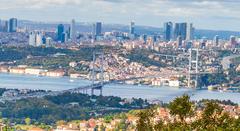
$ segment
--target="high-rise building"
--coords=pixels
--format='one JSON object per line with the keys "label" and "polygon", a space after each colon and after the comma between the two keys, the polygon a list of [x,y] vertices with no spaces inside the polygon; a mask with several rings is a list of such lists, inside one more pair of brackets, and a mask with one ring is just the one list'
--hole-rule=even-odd
{"label": "high-rise building", "polygon": [[8,28],[8,32],[16,32],[17,30],[17,19],[16,18],[12,18],[10,19],[8,25],[9,23]]}
{"label": "high-rise building", "polygon": [[47,37],[46,40],[46,46],[49,47],[52,45],[52,38],[51,37]]}
{"label": "high-rise building", "polygon": [[32,31],[29,35],[29,45],[32,46],[36,46],[36,34],[33,32]]}
{"label": "high-rise building", "polygon": [[169,41],[173,38],[172,37],[173,26],[172,22],[167,22],[165,23],[164,24],[164,40],[168,42]]}
{"label": "high-rise building", "polygon": [[64,25],[63,24],[59,24],[57,28],[57,41],[61,41],[61,43],[64,38],[65,40],[65,36],[63,37],[62,38],[64,31]]}
{"label": "high-rise building", "polygon": [[129,30],[129,34],[134,35],[135,33],[135,22],[131,22],[130,25]]}
{"label": "high-rise building", "polygon": [[237,43],[236,38],[235,36],[230,36],[230,43],[232,48],[235,48]]}
{"label": "high-rise building", "polygon": [[8,23],[10,22],[6,21],[5,20],[3,27],[3,32],[8,32],[9,23],[8,25]]}
{"label": "high-rise building", "polygon": [[64,32],[61,34],[61,38],[60,42],[62,43],[66,42],[66,36],[68,34]]}
{"label": "high-rise building", "polygon": [[193,23],[189,23],[191,24],[187,24],[187,33],[186,40],[193,40],[194,38],[194,30]]}
{"label": "high-rise building", "polygon": [[71,22],[70,33],[70,39],[73,41],[77,40],[76,39],[76,24],[74,18]]}
{"label": "high-rise building", "polygon": [[95,28],[95,35],[97,36],[101,36],[102,30],[102,23],[101,22],[97,22]]}
{"label": "high-rise building", "polygon": [[177,39],[177,47],[182,47],[182,42],[183,40],[181,36],[178,36]]}
{"label": "high-rise building", "polygon": [[68,34],[70,33],[66,32],[64,34],[64,42],[68,42],[69,38],[69,35]]}
{"label": "high-rise building", "polygon": [[43,44],[43,37],[42,33],[38,32],[37,31],[36,38],[36,46],[42,46]]}
{"label": "high-rise building", "polygon": [[175,24],[174,35],[175,40],[176,39],[180,36],[181,36],[182,40],[186,40],[187,30],[187,23],[177,23]]}
{"label": "high-rise building", "polygon": [[42,32],[31,32],[29,35],[29,45],[32,46],[41,46],[45,43],[47,43],[45,41],[47,40],[44,40],[45,38]]}
{"label": "high-rise building", "polygon": [[3,26],[1,18],[0,20],[0,32],[4,31],[3,30]]}
{"label": "high-rise building", "polygon": [[218,35],[217,34],[214,38],[213,43],[214,41],[215,46],[219,46],[219,39],[220,39]]}
{"label": "high-rise building", "polygon": [[0,32],[6,32],[8,27],[8,22],[7,25],[7,29],[5,26],[6,22],[4,20],[0,20]]}

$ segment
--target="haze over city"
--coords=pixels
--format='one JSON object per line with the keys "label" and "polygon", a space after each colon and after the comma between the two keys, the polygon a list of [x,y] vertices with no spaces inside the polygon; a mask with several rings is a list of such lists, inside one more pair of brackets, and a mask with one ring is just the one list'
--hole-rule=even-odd
{"label": "haze over city", "polygon": [[239,17],[240,11],[238,10],[240,1],[236,0],[164,0],[140,0],[142,1],[134,0],[10,0],[0,0],[1,5],[0,6],[0,18],[7,19],[11,17],[16,17],[20,19],[47,22],[66,22],[73,18],[80,22],[90,22],[101,21],[105,23],[127,24],[131,21],[136,21],[140,25],[145,25],[150,26],[161,27],[165,21],[186,22],[191,22],[195,24],[198,29],[226,30],[239,31],[240,29],[239,25],[240,15]]}
{"label": "haze over city", "polygon": [[217,131],[240,131],[240,37],[239,14],[240,0],[234,0],[0,0],[0,131],[160,131],[164,130],[175,131]]}

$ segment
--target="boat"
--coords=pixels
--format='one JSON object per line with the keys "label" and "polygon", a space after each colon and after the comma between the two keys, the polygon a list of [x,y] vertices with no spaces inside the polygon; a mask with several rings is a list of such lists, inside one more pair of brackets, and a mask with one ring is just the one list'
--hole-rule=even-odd
{"label": "boat", "polygon": [[214,87],[214,85],[210,85],[209,87],[208,85],[208,90],[211,91],[219,89],[217,88],[219,87],[215,85]]}

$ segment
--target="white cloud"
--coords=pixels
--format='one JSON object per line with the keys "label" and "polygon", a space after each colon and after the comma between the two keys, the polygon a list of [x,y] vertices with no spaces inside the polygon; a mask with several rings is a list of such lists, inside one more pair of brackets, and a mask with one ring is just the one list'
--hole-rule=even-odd
{"label": "white cloud", "polygon": [[[114,21],[123,22],[129,21],[130,19],[134,19],[138,20],[142,24],[154,24],[158,23],[165,21],[165,19],[170,20],[182,20],[186,19],[198,22],[200,24],[205,25],[209,23],[213,23],[218,20],[227,22],[235,20],[240,20],[240,11],[239,9],[240,1],[238,0],[175,0],[0,0],[0,12],[10,13],[8,14],[0,13],[0,17],[3,16],[9,16],[13,15],[16,17],[21,17],[30,19],[32,18],[36,18],[37,15],[43,19],[60,20],[67,19],[70,17],[78,17],[86,20],[93,21],[97,19],[104,20],[108,22],[114,23]],[[44,14],[42,13],[44,10]],[[234,22],[230,24],[234,24]]]}

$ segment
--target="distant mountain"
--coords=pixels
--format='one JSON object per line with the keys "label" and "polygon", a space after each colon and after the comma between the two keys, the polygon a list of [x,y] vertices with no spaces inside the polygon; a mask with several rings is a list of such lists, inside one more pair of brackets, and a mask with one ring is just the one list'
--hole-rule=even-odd
{"label": "distant mountain", "polygon": [[[223,31],[199,29],[197,29],[196,28],[195,33],[196,38],[200,38],[205,37],[208,39],[213,39],[215,35],[219,35],[221,39],[229,39],[231,35],[238,36],[240,36],[240,32],[232,31]],[[42,29],[51,30],[56,30],[57,25],[58,23],[56,23],[36,22],[25,20],[20,20],[19,22],[19,26],[26,27],[27,27],[30,29],[38,30]],[[163,30],[162,28],[147,26],[136,26],[136,30],[135,28],[137,34],[143,34],[152,35],[156,34],[161,35],[163,34]],[[109,32],[114,30],[117,31],[128,32],[129,28],[129,26],[128,25],[116,24],[103,24],[103,32]],[[83,23],[77,23],[77,31],[82,32],[92,32],[92,23],[85,23],[81,22]],[[66,25],[66,30],[69,26],[69,23],[59,22],[60,23],[62,23]]]}
{"label": "distant mountain", "polygon": [[240,32],[232,31],[222,31],[208,30],[198,29],[200,30],[196,30],[195,35],[197,38],[206,37],[209,39],[213,39],[215,36],[216,35],[220,35],[218,36],[222,39],[226,39],[227,40],[229,39],[231,35],[233,35],[237,37],[238,37],[240,36]]}

